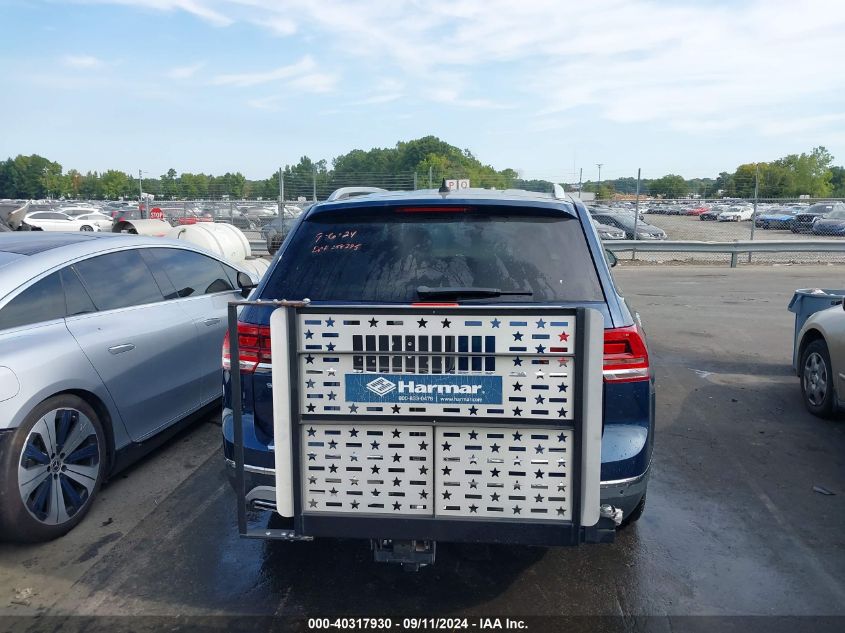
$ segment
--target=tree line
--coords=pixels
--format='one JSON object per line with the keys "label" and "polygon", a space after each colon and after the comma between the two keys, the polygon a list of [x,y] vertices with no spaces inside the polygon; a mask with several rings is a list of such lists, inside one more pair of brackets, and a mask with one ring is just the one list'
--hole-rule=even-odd
{"label": "tree line", "polygon": [[[814,198],[845,197],[845,168],[833,165],[834,158],[822,145],[807,153],[791,154],[770,162],[750,163],[739,165],[733,173],[722,172],[715,178],[684,179],[681,175],[669,174],[656,179],[642,179],[640,183],[640,194],[666,198],[682,198],[694,195],[707,198],[726,197],[752,198],[756,195],[760,198],[796,198],[804,194]],[[637,178],[625,177],[600,182],[592,181],[585,182],[582,190],[596,192],[599,198],[609,199],[616,193],[635,194],[637,186]]]}
{"label": "tree line", "polygon": [[[294,165],[286,165],[281,171],[285,200],[323,198],[336,188],[346,186],[376,186],[388,189],[407,189],[435,187],[445,178],[469,178],[473,187],[516,188],[542,192],[551,192],[554,183],[541,179],[523,180],[516,170],[508,168],[500,170],[481,162],[467,149],[461,149],[431,135],[386,148],[356,149],[333,159],[330,164],[325,160],[315,161],[305,155]],[[142,174],[141,180],[133,174],[113,169],[83,173],[73,169],[64,170],[61,164],[37,155],[19,156],[0,162],[0,198],[24,199],[55,198],[106,199],[138,198],[140,192],[155,195],[157,199],[277,199],[280,192],[280,173],[276,172],[262,180],[248,180],[240,171],[216,176],[202,173],[178,172],[172,168],[157,178]],[[640,194],[669,198],[733,196],[752,198],[756,188],[759,198],[794,197],[806,194],[815,197],[845,197],[845,168],[833,166],[833,158],[824,147],[818,147],[807,153],[789,155],[771,162],[740,165],[733,173],[723,172],[715,178],[688,179],[672,174],[640,181]],[[583,183],[582,190],[596,192],[599,199],[610,199],[616,194],[634,194],[637,189],[637,178],[626,177]],[[574,183],[561,183],[570,191],[577,189]]]}

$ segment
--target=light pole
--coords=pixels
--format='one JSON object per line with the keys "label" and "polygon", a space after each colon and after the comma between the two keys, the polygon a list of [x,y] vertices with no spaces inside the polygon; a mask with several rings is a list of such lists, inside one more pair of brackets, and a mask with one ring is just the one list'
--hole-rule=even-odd
{"label": "light pole", "polygon": [[596,195],[596,199],[598,200],[600,195],[601,177],[601,167],[604,165],[601,163],[597,163],[598,171],[598,183]]}
{"label": "light pole", "polygon": [[142,182],[142,170],[140,169],[138,170],[139,176],[139,211],[144,218],[144,213],[142,210],[143,199]]}

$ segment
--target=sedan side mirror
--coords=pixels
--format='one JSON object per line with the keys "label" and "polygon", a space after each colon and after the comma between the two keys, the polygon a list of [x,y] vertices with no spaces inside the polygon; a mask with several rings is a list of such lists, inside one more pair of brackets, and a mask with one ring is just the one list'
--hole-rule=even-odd
{"label": "sedan side mirror", "polygon": [[257,287],[257,283],[245,272],[239,270],[237,277],[237,282],[239,287],[241,291],[242,296],[246,298],[249,294],[251,290]]}
{"label": "sedan side mirror", "polygon": [[608,249],[605,249],[605,255],[608,263],[611,268],[616,266],[618,262],[618,258],[613,252]]}

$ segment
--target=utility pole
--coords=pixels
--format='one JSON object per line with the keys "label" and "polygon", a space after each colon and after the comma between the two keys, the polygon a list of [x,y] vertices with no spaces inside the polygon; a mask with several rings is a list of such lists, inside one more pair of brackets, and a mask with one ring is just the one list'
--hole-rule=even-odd
{"label": "utility pole", "polygon": [[285,182],[282,175],[282,169],[283,168],[279,167],[279,217],[283,216],[285,212]]}
{"label": "utility pole", "polygon": [[602,162],[597,164],[598,170],[598,183],[596,195],[596,200],[599,200],[601,181],[601,167],[603,166]]}
{"label": "utility pole", "polygon": [[581,199],[582,181],[583,172],[583,168],[580,168],[579,172],[578,191],[578,195],[579,199]]}
{"label": "utility pole", "polygon": [[139,176],[139,211],[143,218],[145,215],[141,208],[143,201],[142,178],[142,170],[140,169],[138,170]]}
{"label": "utility pole", "polygon": [[[639,216],[639,204],[640,192],[641,172],[641,168],[638,168],[637,184],[636,189],[635,210],[635,214],[633,234],[633,239],[638,240],[637,227]],[[634,246],[632,250],[632,260],[636,259],[636,247]]]}
{"label": "utility pole", "polygon": [[[754,238],[756,221],[757,217],[758,207],[759,176],[759,165],[755,163],[755,182],[754,195],[753,212],[751,224],[751,234],[750,238],[753,242]],[[748,263],[751,263],[752,253],[748,252]]]}

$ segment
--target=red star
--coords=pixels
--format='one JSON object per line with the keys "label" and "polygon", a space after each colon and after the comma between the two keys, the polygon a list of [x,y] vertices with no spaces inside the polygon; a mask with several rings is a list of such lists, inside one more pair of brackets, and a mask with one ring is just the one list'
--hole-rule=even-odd
{"label": "red star", "polygon": [[558,358],[559,366],[568,366],[568,358],[564,357]]}
{"label": "red star", "polygon": [[559,340],[563,342],[569,341],[568,340],[569,336],[568,334],[564,332],[559,335]]}

